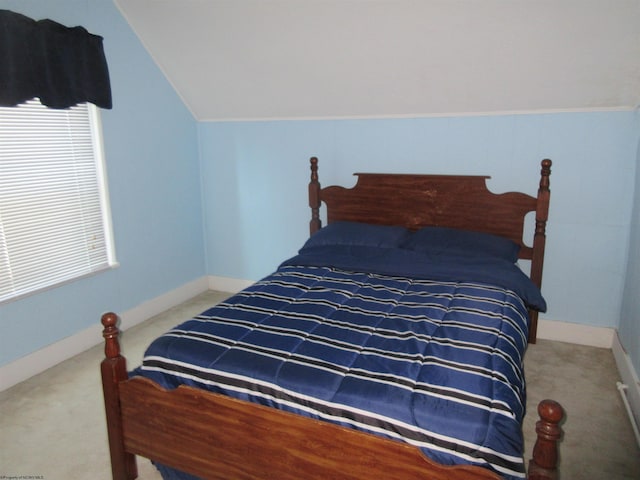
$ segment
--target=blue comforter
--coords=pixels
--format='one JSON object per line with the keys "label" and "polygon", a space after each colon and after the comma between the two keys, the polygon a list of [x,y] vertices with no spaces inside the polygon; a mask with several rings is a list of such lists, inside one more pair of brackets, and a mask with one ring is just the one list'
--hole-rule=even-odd
{"label": "blue comforter", "polygon": [[170,388],[185,384],[374,433],[421,447],[426,455],[443,464],[469,464],[486,466],[507,478],[524,478],[522,427],[525,393],[522,363],[527,341],[528,307],[546,308],[540,293],[517,267],[508,262],[429,258],[421,254],[393,249],[362,247],[320,247],[287,260],[274,274],[166,333],[151,344],[137,373]]}

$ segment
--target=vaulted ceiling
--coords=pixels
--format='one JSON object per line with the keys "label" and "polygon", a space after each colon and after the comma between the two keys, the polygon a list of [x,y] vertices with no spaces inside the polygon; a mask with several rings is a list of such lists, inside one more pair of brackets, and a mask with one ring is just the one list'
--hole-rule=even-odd
{"label": "vaulted ceiling", "polygon": [[572,110],[608,108],[633,108],[640,105],[640,0],[195,0],[114,0],[131,26],[198,121],[215,120],[433,115]]}

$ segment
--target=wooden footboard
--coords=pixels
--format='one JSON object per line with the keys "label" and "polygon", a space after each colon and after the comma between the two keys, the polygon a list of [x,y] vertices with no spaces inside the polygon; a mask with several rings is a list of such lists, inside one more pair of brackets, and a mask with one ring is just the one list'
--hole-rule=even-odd
{"label": "wooden footboard", "polygon": [[[259,479],[298,480],[302,478],[360,479],[364,478],[458,480],[488,479],[499,480],[499,476],[483,468],[466,466],[451,467],[440,465],[426,458],[418,448],[388,439],[189,387],[182,387],[169,391],[144,378],[128,379],[125,359],[120,354],[116,314],[107,313],[102,318],[106,357],[101,366],[113,476],[114,480],[132,479],[137,477],[135,455],[139,455],[206,479]],[[562,406],[546,399],[539,406],[540,420],[537,427],[538,438],[529,468],[529,479],[554,480],[557,474],[557,443],[561,434],[559,423],[563,416]]]}

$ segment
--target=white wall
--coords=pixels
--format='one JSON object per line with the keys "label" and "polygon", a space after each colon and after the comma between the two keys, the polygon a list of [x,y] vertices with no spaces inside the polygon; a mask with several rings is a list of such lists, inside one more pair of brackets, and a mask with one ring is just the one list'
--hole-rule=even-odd
{"label": "white wall", "polygon": [[634,0],[226,0],[187,2],[178,0],[115,0],[198,120],[321,118],[529,111],[604,108],[640,105],[640,3]]}

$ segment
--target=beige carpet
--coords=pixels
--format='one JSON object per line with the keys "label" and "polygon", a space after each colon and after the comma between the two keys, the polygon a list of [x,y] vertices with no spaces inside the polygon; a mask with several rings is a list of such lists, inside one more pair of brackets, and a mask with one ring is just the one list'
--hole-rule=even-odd
{"label": "beige carpet", "polygon": [[[0,394],[0,479],[19,478],[40,478],[44,480],[111,479],[100,382],[99,367],[103,354],[100,345]],[[528,412],[524,427],[527,448],[526,457],[530,458],[536,418],[535,407],[540,399],[553,398],[562,403],[567,411],[564,440],[561,446],[561,476],[563,480],[593,479],[614,480],[640,480],[640,453],[616,386],[619,379],[611,351],[556,342],[542,341],[529,347],[526,360],[528,387]],[[145,346],[158,335],[191,315],[199,313],[212,304],[226,297],[225,293],[207,292],[184,304],[155,317],[123,334],[122,346],[131,368],[139,363]],[[145,459],[138,459],[140,479],[160,479],[159,475]]]}

